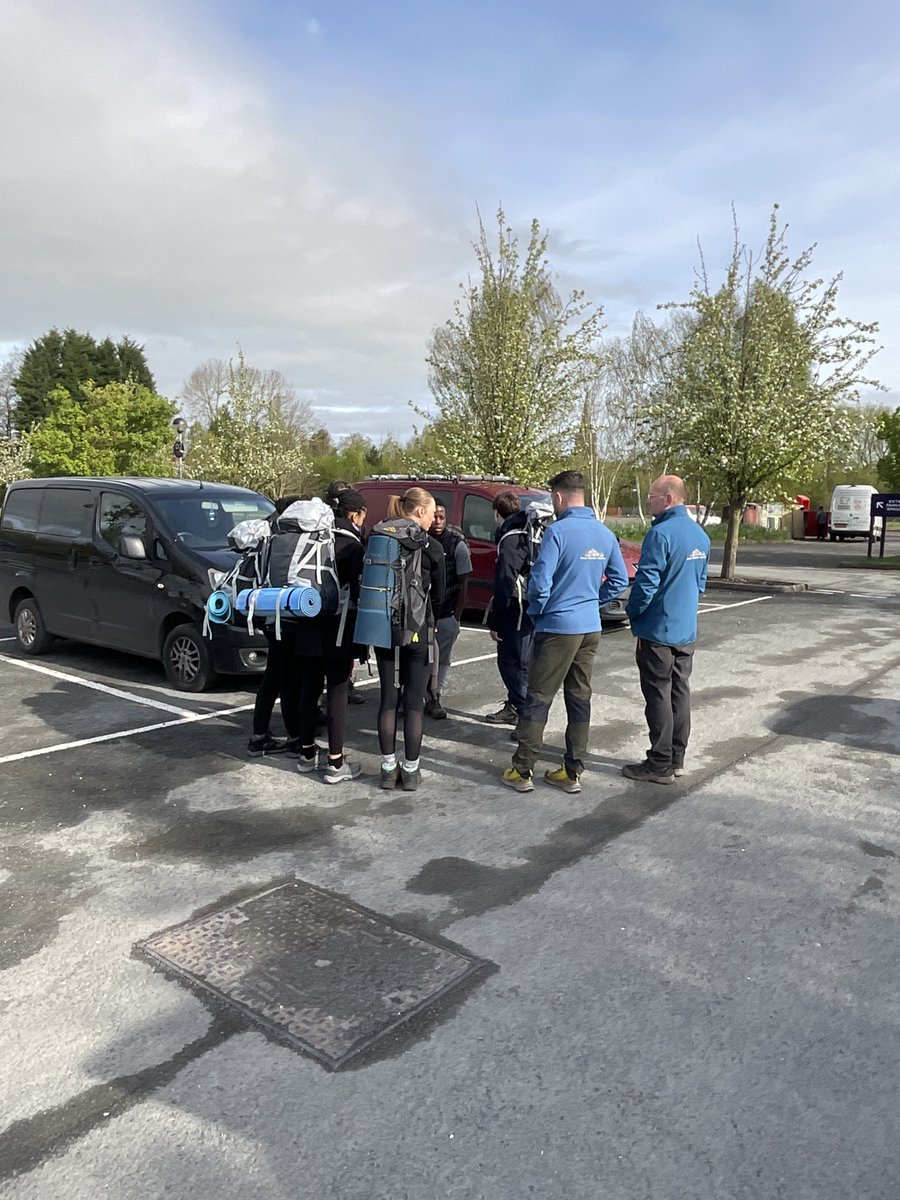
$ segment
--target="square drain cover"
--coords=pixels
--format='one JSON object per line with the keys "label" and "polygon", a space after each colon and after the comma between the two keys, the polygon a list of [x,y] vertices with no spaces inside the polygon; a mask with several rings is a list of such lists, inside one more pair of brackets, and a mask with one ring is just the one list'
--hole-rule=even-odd
{"label": "square drain cover", "polygon": [[435,943],[394,927],[386,918],[299,880],[276,885],[239,902],[230,903],[138,943],[135,950],[159,967],[233,1005],[254,1022],[334,1070],[490,964],[446,943]]}

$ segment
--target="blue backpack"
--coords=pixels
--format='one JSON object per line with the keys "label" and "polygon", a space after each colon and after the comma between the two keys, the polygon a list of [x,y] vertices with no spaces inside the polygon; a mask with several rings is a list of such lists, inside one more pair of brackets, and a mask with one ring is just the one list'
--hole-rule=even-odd
{"label": "blue backpack", "polygon": [[361,579],[354,637],[355,643],[389,649],[397,649],[418,642],[426,633],[428,625],[428,600],[422,575],[422,555],[428,536],[421,527],[408,518],[387,519],[375,526],[368,540]]}

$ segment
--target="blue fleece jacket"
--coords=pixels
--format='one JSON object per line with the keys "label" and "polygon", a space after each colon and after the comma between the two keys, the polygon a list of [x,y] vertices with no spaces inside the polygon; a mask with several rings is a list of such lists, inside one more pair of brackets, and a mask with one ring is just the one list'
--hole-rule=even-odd
{"label": "blue fleece jacket", "polygon": [[544,533],[537,558],[530,572],[527,596],[528,610],[537,633],[578,634],[601,631],[600,607],[628,589],[628,575],[616,537],[595,516],[591,508],[575,507],[566,510]]}
{"label": "blue fleece jacket", "polygon": [[664,511],[655,518],[643,540],[640,558],[627,606],[633,634],[640,639],[667,645],[683,645],[696,641],[698,601],[706,586],[710,541],[703,529],[689,516],[683,504]]}

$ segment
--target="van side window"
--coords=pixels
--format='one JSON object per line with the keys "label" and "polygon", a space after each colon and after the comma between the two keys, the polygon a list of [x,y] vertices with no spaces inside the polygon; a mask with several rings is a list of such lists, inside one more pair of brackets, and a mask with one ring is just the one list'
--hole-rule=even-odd
{"label": "van side window", "polygon": [[472,539],[493,542],[497,527],[491,502],[483,497],[470,494],[465,497],[462,526],[464,535],[467,539]]}
{"label": "van side window", "polygon": [[98,525],[101,537],[112,547],[118,551],[120,539],[124,536],[136,536],[146,541],[148,530],[148,518],[143,509],[132,499],[122,494],[106,492],[101,494]]}
{"label": "van side window", "polygon": [[10,491],[7,495],[2,518],[2,529],[7,530],[25,532],[35,532],[37,528],[39,510],[43,491],[37,488],[18,488]]}
{"label": "van side window", "polygon": [[90,520],[92,509],[92,498],[89,490],[80,488],[60,487],[49,487],[45,490],[38,528],[38,532],[45,535],[77,539],[88,539],[90,532]]}

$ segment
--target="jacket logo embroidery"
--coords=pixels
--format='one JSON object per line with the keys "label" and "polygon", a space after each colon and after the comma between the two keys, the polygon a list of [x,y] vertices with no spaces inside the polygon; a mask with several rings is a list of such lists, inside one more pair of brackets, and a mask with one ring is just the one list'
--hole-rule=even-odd
{"label": "jacket logo embroidery", "polygon": [[696,560],[706,560],[707,554],[699,548],[694,548],[687,556],[687,561]]}
{"label": "jacket logo embroidery", "polygon": [[607,559],[605,554],[595,548],[591,548],[584,553],[581,557],[581,561],[588,560],[603,560]]}

